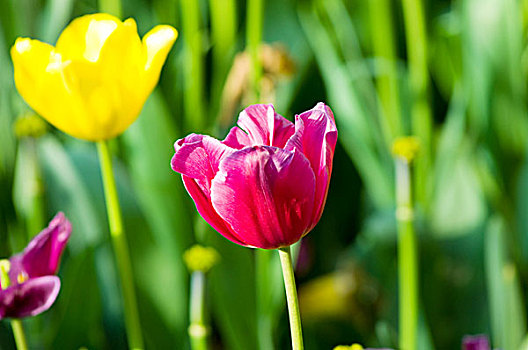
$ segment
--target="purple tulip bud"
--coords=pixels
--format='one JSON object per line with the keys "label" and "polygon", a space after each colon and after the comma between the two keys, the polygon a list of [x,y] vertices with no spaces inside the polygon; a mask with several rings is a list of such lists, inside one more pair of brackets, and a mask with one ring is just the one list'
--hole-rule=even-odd
{"label": "purple tulip bud", "polygon": [[65,217],[63,213],[58,213],[46,229],[39,233],[28,245],[22,253],[12,256],[8,262],[4,261],[2,272],[0,294],[0,320],[7,317],[14,318],[19,318],[38,315],[50,308],[56,299],[60,289],[60,280],[55,275],[57,271],[63,251],[71,233],[71,224]]}

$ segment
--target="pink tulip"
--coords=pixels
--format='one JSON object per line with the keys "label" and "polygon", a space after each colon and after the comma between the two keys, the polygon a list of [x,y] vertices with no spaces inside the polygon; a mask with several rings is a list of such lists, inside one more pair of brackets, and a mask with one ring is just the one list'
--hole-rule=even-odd
{"label": "pink tulip", "polygon": [[319,103],[314,108],[295,117],[295,125],[275,112],[273,105],[252,105],[239,114],[238,126],[233,127],[223,142],[206,135],[192,134],[175,142],[175,154],[172,159],[172,169],[182,174],[184,185],[195,203],[198,211],[209,224],[226,238],[240,245],[268,249],[288,246],[296,242],[313,229],[321,217],[328,191],[332,168],[332,161],[337,138],[337,131],[332,111],[323,103]]}

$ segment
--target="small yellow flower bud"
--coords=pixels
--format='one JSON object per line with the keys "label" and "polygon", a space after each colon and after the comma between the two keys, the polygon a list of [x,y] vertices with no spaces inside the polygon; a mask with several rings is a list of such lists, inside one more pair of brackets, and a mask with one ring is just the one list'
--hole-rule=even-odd
{"label": "small yellow flower bud", "polygon": [[356,343],[349,346],[345,345],[339,345],[333,348],[335,349],[332,350],[363,350],[363,347],[359,344]]}
{"label": "small yellow flower bud", "polygon": [[419,151],[420,146],[418,138],[413,136],[409,136],[407,137],[400,137],[396,139],[393,143],[392,148],[392,152],[395,157],[401,158],[408,163],[412,162],[416,156]]}
{"label": "small yellow flower bud", "polygon": [[6,259],[2,259],[1,261],[0,259],[0,283],[1,289],[5,289],[9,287],[11,283],[10,282],[9,273],[11,266],[10,261]]}
{"label": "small yellow flower bud", "polygon": [[198,271],[207,272],[219,261],[220,257],[216,250],[211,247],[206,247],[199,245],[195,245],[190,248],[186,250],[183,256],[184,261],[187,267],[191,271]]}
{"label": "small yellow flower bud", "polygon": [[31,137],[36,138],[41,136],[46,133],[47,129],[47,125],[44,120],[34,113],[29,112],[24,114],[16,119],[14,126],[14,132],[17,138]]}

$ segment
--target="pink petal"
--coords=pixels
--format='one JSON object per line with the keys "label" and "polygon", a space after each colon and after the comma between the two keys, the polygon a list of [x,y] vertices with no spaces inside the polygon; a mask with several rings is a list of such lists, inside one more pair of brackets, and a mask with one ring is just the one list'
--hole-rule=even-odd
{"label": "pink petal", "polygon": [[233,230],[248,245],[265,249],[272,249],[293,244],[305,234],[310,223],[314,202],[314,194],[315,178],[308,161],[301,153],[296,151],[292,152],[269,146],[255,146],[250,148],[245,148],[224,159],[220,164],[220,170],[212,182],[211,193],[212,204],[217,213],[231,226]]}
{"label": "pink petal", "polygon": [[310,231],[316,225],[322,214],[328,190],[332,169],[332,162],[337,139],[337,130],[333,114],[330,108],[323,103],[318,103],[313,109],[296,116],[295,125],[295,133],[288,141],[285,147],[286,151],[296,149],[302,152],[309,161],[316,177],[315,206],[310,227]]}
{"label": "pink petal", "polygon": [[0,291],[0,319],[7,318],[20,318],[37,315],[45,311],[51,307],[57,298],[60,288],[60,279],[55,276],[43,276],[45,277],[32,278],[21,284],[17,284]]}
{"label": "pink petal", "polygon": [[247,245],[244,241],[239,238],[232,230],[229,224],[228,224],[217,214],[212,205],[210,197],[205,194],[195,180],[182,174],[183,183],[186,189],[195,203],[197,210],[204,220],[212,226],[212,227],[226,238],[235,243],[241,245]]}
{"label": "pink petal", "polygon": [[190,178],[194,179],[208,199],[210,196],[210,183],[218,171],[219,162],[225,157],[236,151],[217,140],[211,137],[203,135],[192,134],[175,142],[175,153],[171,161],[172,169]]}
{"label": "pink petal", "polygon": [[222,142],[224,144],[232,148],[239,150],[247,146],[251,146],[251,143],[247,134],[241,129],[236,126],[231,129],[226,137]]}
{"label": "pink petal", "polygon": [[287,141],[294,134],[294,126],[291,122],[275,112],[273,105],[269,104],[257,104],[248,107],[240,113],[238,121],[239,126],[248,133],[250,145],[265,145],[283,148]]}
{"label": "pink petal", "polygon": [[52,220],[47,228],[46,228],[33,238],[23,252],[14,256],[10,260],[11,262],[10,279],[15,282],[19,273],[23,272],[30,277],[38,277],[48,275],[52,275],[57,272],[63,251],[71,234],[71,223],[67,220],[62,212],[59,212]]}

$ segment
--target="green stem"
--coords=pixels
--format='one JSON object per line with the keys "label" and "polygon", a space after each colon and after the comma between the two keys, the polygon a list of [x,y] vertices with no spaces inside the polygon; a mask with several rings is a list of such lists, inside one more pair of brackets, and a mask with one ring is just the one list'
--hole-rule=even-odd
{"label": "green stem", "polygon": [[263,16],[263,0],[248,0],[247,6],[246,35],[246,41],[247,49],[250,55],[251,69],[250,77],[251,81],[251,87],[253,91],[255,102],[258,102],[260,89],[259,85],[262,73],[262,68],[259,55],[259,49],[262,38]]}
{"label": "green stem", "polygon": [[42,173],[38,158],[37,143],[36,145],[37,140],[32,138],[29,141],[31,155],[30,155],[33,166],[34,185],[33,187],[32,200],[33,204],[31,210],[31,214],[28,218],[28,226],[29,239],[31,239],[43,228],[45,224],[44,187],[42,177]]}
{"label": "green stem", "polygon": [[182,33],[184,33],[184,37],[185,53],[184,58],[185,64],[184,77],[185,89],[184,97],[185,117],[186,127],[198,131],[203,130],[206,126],[206,118],[204,104],[205,99],[203,95],[204,87],[203,45],[202,36],[202,30],[200,27],[200,2],[195,0],[181,0],[182,22]]}
{"label": "green stem", "polygon": [[377,58],[376,63],[378,74],[376,82],[378,92],[383,110],[382,126],[387,145],[391,145],[395,137],[403,135],[399,97],[396,62],[396,50],[394,42],[394,32],[391,5],[390,0],[371,0],[369,3],[369,9],[373,49],[374,56]]}
{"label": "green stem", "polygon": [[207,340],[208,332],[208,328],[205,322],[205,274],[201,271],[196,271],[192,273],[191,280],[190,309],[190,324],[188,331],[191,342],[191,350],[207,350],[208,348]]}
{"label": "green stem", "polygon": [[212,76],[212,96],[211,100],[214,111],[211,112],[217,114],[218,110],[216,108],[220,107],[221,103],[217,103],[220,99],[227,75],[233,59],[233,55],[235,51],[237,28],[237,21],[236,0],[209,0],[210,7],[211,27],[213,63]]}
{"label": "green stem", "polygon": [[11,322],[12,329],[17,349],[18,350],[27,350],[28,348],[27,343],[24,332],[23,326],[21,320],[16,319],[12,319]]}
{"label": "green stem", "polygon": [[280,258],[286,292],[289,315],[291,333],[292,343],[292,350],[300,350],[304,349],[302,334],[301,320],[300,315],[295,280],[290,247],[279,248],[278,250]]}
{"label": "green stem", "polygon": [[409,163],[405,160],[401,158],[396,158],[396,185],[397,205],[396,214],[398,225],[398,260],[399,282],[399,348],[403,350],[416,350],[417,344],[418,308],[417,273],[417,256],[416,237],[414,229],[413,220],[414,215],[411,192],[411,180]]}
{"label": "green stem", "polygon": [[122,5],[120,0],[99,0],[99,5],[98,7],[100,12],[102,12],[110,14],[115,16],[121,19],[122,17]]}
{"label": "green stem", "polygon": [[432,117],[432,113],[428,101],[429,78],[427,64],[427,47],[423,5],[421,0],[402,0],[407,48],[407,54],[409,62],[409,74],[410,86],[413,97],[413,101],[411,113],[412,117],[412,128],[413,134],[419,137],[420,141],[421,156],[416,161],[416,198],[419,203],[425,206],[427,204],[426,197],[427,192],[426,183],[430,165],[431,151]]}
{"label": "green stem", "polygon": [[97,144],[103,181],[109,224],[111,237],[117,262],[120,279],[123,298],[125,323],[129,345],[129,348],[135,350],[144,348],[134,287],[133,276],[127,241],[123,228],[121,213],[109,149],[105,141],[99,141]]}
{"label": "green stem", "polygon": [[219,69],[222,73],[226,70],[231,58],[231,52],[233,51],[236,40],[237,17],[236,16],[236,2],[233,0],[210,0],[211,24],[211,33],[213,41],[213,65],[217,71]]}

